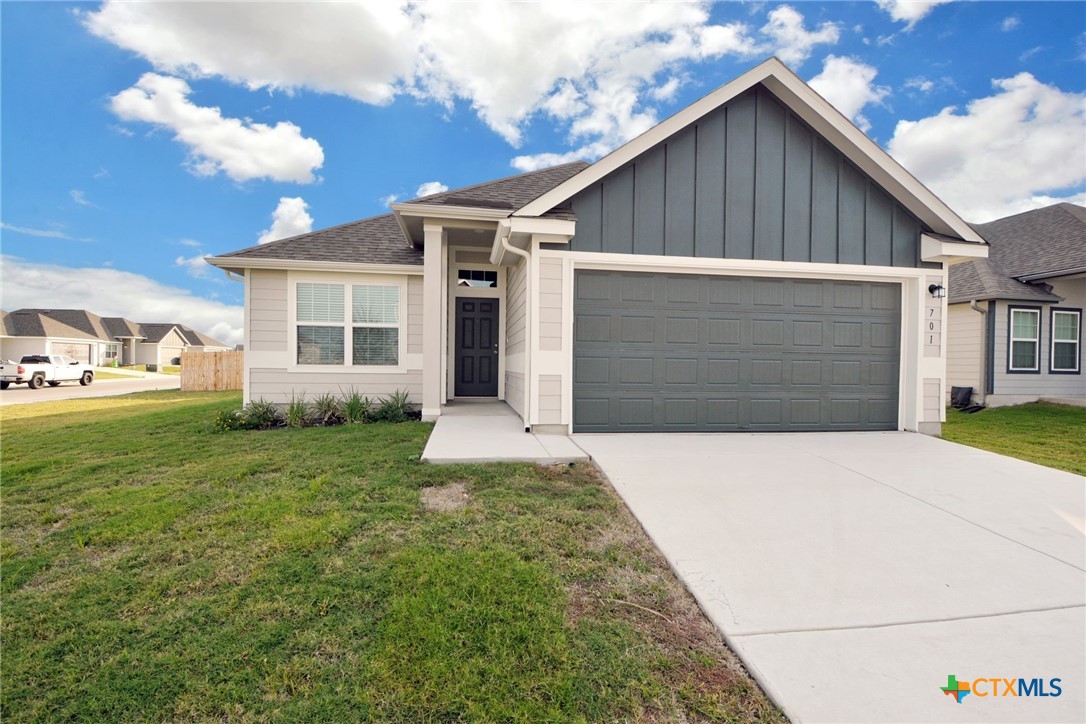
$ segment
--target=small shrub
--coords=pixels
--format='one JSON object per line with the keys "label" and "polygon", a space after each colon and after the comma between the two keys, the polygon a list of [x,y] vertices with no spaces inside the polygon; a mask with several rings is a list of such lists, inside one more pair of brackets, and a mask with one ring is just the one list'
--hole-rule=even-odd
{"label": "small shrub", "polygon": [[409,393],[404,390],[397,390],[385,398],[380,398],[380,404],[373,415],[373,420],[397,423],[408,421],[412,417],[413,408],[409,401]]}
{"label": "small shrub", "polygon": [[310,422],[309,415],[309,406],[304,399],[304,392],[301,397],[296,399],[292,392],[292,398],[286,410],[286,422],[288,427],[299,428],[307,426]]}
{"label": "small shrub", "polygon": [[259,399],[251,402],[244,411],[250,427],[246,429],[266,429],[279,426],[281,419],[279,408],[273,403]]}
{"label": "small shrub", "polygon": [[212,423],[213,429],[220,432],[237,430],[250,429],[248,421],[244,410],[235,410],[231,411],[219,411],[213,419]]}
{"label": "small shrub", "polygon": [[345,422],[355,424],[363,423],[369,421],[372,415],[374,407],[373,402],[367,397],[362,396],[357,390],[353,389],[344,398],[342,405],[342,411]]}
{"label": "small shrub", "polygon": [[325,426],[339,424],[342,420],[342,414],[341,405],[338,399],[334,396],[328,393],[324,393],[313,400],[312,407],[317,423]]}

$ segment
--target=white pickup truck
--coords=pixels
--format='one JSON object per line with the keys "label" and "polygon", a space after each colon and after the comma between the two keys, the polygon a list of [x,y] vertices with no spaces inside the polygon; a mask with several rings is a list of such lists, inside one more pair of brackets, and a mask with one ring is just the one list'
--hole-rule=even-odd
{"label": "white pickup truck", "polygon": [[90,385],[94,378],[94,367],[66,356],[40,355],[28,355],[22,357],[19,363],[7,363],[0,365],[0,389],[6,390],[12,384],[26,383],[30,389],[38,389],[47,384],[54,387],[65,381],[78,381],[82,386]]}

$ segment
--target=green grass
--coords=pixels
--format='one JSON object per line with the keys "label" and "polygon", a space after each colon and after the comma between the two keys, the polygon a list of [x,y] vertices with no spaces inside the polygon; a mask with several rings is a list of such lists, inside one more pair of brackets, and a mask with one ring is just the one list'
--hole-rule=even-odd
{"label": "green grass", "polygon": [[[237,394],[167,392],[3,407],[2,535],[0,716],[6,721],[77,719],[88,721],[206,719],[348,720],[782,720],[674,577],[593,466],[546,468],[524,465],[430,466],[417,461],[431,426],[419,423],[220,433],[209,429],[214,412],[239,405]],[[422,488],[462,483],[469,496],[463,509],[434,513],[419,502]]]}
{"label": "green grass", "polygon": [[[156,372],[163,374],[171,374],[180,375],[181,366],[171,365],[159,365]],[[125,366],[125,369],[141,372],[147,372],[147,364],[139,364],[137,365],[133,365]]]}
{"label": "green grass", "polygon": [[1044,403],[1033,403],[1022,405],[989,409],[970,415],[950,408],[941,434],[944,439],[1086,476],[1086,408]]}

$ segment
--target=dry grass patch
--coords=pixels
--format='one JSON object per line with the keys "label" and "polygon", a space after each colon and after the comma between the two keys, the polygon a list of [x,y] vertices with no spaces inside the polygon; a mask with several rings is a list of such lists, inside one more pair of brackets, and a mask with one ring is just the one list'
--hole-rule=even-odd
{"label": "dry grass patch", "polygon": [[467,485],[463,482],[456,482],[441,486],[436,486],[424,488],[420,491],[420,502],[428,512],[446,513],[464,509],[470,501],[470,496],[467,490]]}

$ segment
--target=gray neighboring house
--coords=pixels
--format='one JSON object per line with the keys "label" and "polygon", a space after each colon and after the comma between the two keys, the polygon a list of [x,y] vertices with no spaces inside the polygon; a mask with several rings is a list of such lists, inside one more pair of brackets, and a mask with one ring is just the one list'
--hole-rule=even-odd
{"label": "gray neighboring house", "polygon": [[65,355],[94,366],[110,365],[116,358],[118,364],[168,364],[186,350],[205,351],[229,350],[231,347],[180,324],[137,323],[120,317],[102,317],[83,309],[19,309],[10,313],[0,312],[0,359],[19,360],[23,355],[38,354]]}
{"label": "gray neighboring house", "polygon": [[339,394],[352,388],[371,396],[407,389],[426,419],[438,419],[449,402],[470,399],[503,399],[535,432],[901,430],[939,433],[945,410],[945,289],[948,264],[987,256],[983,237],[778,60],[771,58],[594,163],[572,163],[394,204],[391,213],[207,259],[245,284],[245,399],[287,403],[296,395]]}
{"label": "gray neighboring house", "polygon": [[989,258],[951,266],[949,277],[947,368],[948,386],[973,387],[975,400],[993,407],[1052,398],[1086,404],[1086,379],[1083,375],[1082,315],[1086,304],[1086,208],[1065,202],[974,226],[990,245]]}

